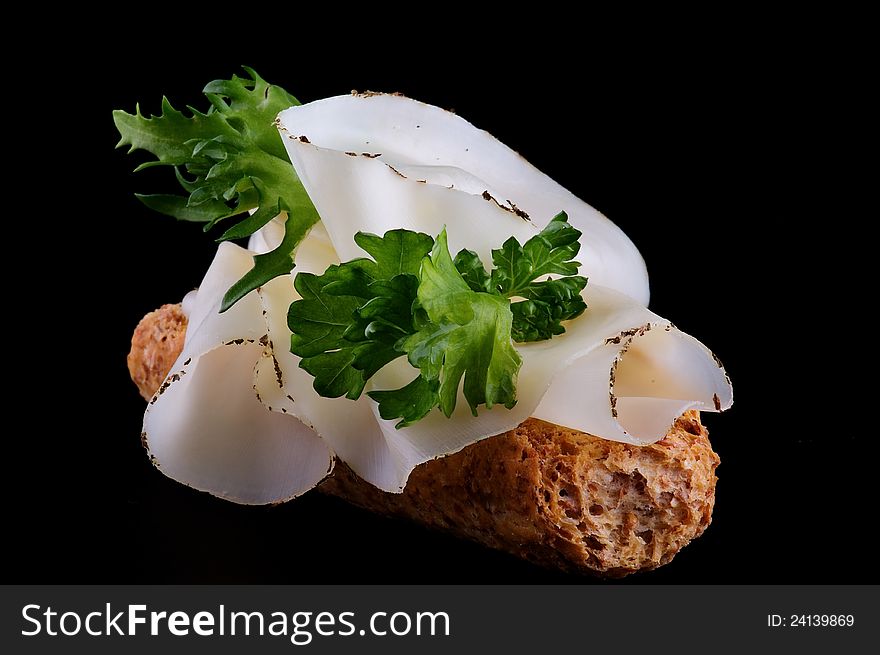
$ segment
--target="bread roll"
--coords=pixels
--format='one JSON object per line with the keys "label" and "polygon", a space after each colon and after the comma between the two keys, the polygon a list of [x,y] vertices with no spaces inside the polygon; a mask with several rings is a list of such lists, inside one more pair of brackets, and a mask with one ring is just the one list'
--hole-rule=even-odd
{"label": "bread roll", "polygon": [[[380,514],[403,517],[467,538],[545,566],[586,574],[615,577],[658,567],[670,561],[680,549],[703,532],[711,521],[719,459],[712,449],[698,413],[691,411],[681,416],[663,439],[647,447],[618,443],[536,419],[528,419],[513,430],[476,443],[457,453],[417,466],[401,494],[383,492],[357,477],[343,462],[338,462],[332,474],[318,489]],[[182,348],[187,321],[179,305],[166,305],[144,317],[134,332],[128,363],[131,376],[146,399],[153,396]]]}

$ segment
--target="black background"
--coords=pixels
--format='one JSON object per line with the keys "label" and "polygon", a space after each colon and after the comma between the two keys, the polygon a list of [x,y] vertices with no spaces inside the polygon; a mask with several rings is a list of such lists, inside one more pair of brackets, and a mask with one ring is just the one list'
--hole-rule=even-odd
{"label": "black background", "polygon": [[[132,194],[173,188],[169,169],[130,173],[140,160],[113,148],[118,139],[109,114],[114,107],[156,113],[163,93],[178,106],[207,107],[199,91],[211,79],[228,77],[246,63],[305,102],[358,89],[396,91],[454,111],[491,133],[620,225],[642,251],[650,271],[653,310],[703,341],[723,360],[735,386],[735,407],[724,415],[703,415],[721,459],[715,516],[709,530],[662,569],[621,581],[644,583],[841,583],[877,580],[859,570],[865,556],[859,530],[869,500],[857,490],[864,473],[855,470],[864,441],[846,419],[823,420],[831,414],[821,365],[828,346],[806,345],[794,316],[816,304],[796,237],[806,218],[792,196],[809,192],[794,171],[808,150],[802,135],[816,120],[807,114],[816,74],[824,77],[821,51],[779,43],[754,26],[722,32],[713,24],[672,33],[618,29],[611,38],[600,24],[567,25],[564,16],[547,25],[524,20],[518,32],[495,29],[479,20],[455,25],[421,24],[406,33],[345,31],[277,19],[271,30],[222,40],[180,29],[120,29],[113,37],[79,33],[62,46],[37,85],[49,103],[38,138],[30,138],[25,177],[35,185],[26,237],[15,245],[45,264],[16,287],[27,297],[49,279],[51,303],[34,308],[41,331],[13,354],[26,358],[26,390],[6,413],[24,412],[30,420],[8,434],[15,448],[6,480],[15,529],[4,532],[15,554],[3,576],[17,582],[502,583],[582,583],[590,580],[558,574],[411,524],[379,518],[316,492],[277,508],[242,508],[180,486],[152,468],[139,443],[143,404],[124,366],[131,333],[141,315],[166,302],[176,302],[202,278],[216,246],[198,227],[150,213]],[[43,340],[61,346],[34,354]]]}

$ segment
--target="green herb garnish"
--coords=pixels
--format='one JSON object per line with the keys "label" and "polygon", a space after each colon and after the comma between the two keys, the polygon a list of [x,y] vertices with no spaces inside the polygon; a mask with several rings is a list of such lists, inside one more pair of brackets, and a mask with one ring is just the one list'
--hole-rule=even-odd
{"label": "green herb garnish", "polygon": [[[454,410],[463,377],[463,394],[474,416],[479,405],[513,407],[516,402],[516,380],[522,361],[512,343],[543,340],[565,332],[562,321],[574,319],[587,308],[580,294],[588,280],[576,274],[580,232],[567,223],[567,216],[560,212],[542,232],[520,245],[513,236],[492,254],[495,267],[489,274],[475,253],[463,249],[453,260],[448,250],[445,229],[435,240],[427,235],[406,230],[391,230],[382,237],[364,233],[355,234],[355,242],[371,256],[332,266],[321,275],[299,273],[294,283],[302,299],[291,304],[287,321],[293,334],[290,351],[303,358],[299,366],[315,377],[314,387],[321,396],[359,398],[367,381],[386,364],[403,355],[420,374],[401,389],[369,392],[384,419],[399,419],[398,428],[413,424],[438,405],[448,418]],[[550,274],[567,276],[556,279],[538,280]]]}
{"label": "green herb garnish", "polygon": [[178,111],[164,97],[160,116],[144,117],[138,107],[133,115],[116,109],[112,117],[121,137],[117,147],[129,145],[129,152],[140,149],[150,152],[157,159],[140,164],[135,171],[158,165],[174,166],[178,180],[188,195],[136,195],[148,207],[181,220],[205,223],[206,231],[219,222],[255,210],[253,214],[243,216],[222,234],[220,241],[246,237],[258,230],[279,214],[286,214],[284,240],[275,250],[254,257],[255,267],[231,287],[224,297],[220,311],[225,311],[252,290],[274,278],[288,273],[294,268],[293,251],[319,217],[290,163],[274,121],[279,111],[301,103],[281,87],[268,84],[252,69],[244,67],[250,77],[213,81],[202,90],[212,105],[205,114],[189,107],[190,116]]}
{"label": "green herb garnish", "polygon": [[361,394],[367,379],[387,363],[403,354],[395,348],[399,341],[415,332],[413,309],[419,285],[419,272],[422,260],[431,250],[433,239],[426,235],[406,230],[393,230],[382,237],[358,232],[354,241],[374,259],[364,258],[329,267],[324,274],[299,273],[293,282],[302,299],[291,304],[287,321],[292,331],[291,351],[303,358],[299,366],[315,377],[314,387],[321,396],[357,399]]}

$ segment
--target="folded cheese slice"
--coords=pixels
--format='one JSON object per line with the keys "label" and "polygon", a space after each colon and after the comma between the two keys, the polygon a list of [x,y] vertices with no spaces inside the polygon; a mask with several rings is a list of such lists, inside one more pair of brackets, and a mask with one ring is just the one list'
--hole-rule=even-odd
{"label": "folded cheese slice", "polygon": [[188,295],[186,306],[189,320],[183,350],[145,411],[142,439],[154,464],[165,474],[192,487],[242,504],[265,504],[288,500],[311,489],[332,471],[334,457],[325,442],[300,421],[281,412],[268,411],[260,397],[270,397],[277,386],[277,377],[261,375],[272,360],[263,295],[252,293],[222,315],[218,312],[224,292],[253,265],[250,252],[229,243],[221,245],[197,293]]}

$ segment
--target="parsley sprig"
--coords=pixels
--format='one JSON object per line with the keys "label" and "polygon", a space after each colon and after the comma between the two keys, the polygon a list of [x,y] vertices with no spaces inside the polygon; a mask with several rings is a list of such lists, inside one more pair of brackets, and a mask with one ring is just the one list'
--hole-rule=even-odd
{"label": "parsley sprig", "polygon": [[314,388],[321,396],[359,398],[368,380],[385,365],[404,354],[418,373],[411,382],[399,389],[370,391],[368,395],[379,403],[379,414],[386,419],[399,419],[398,428],[413,424],[437,406],[449,418],[456,407],[459,386],[474,416],[479,405],[513,407],[516,402],[516,380],[522,361],[512,343],[543,340],[564,333],[563,321],[574,319],[586,309],[581,293],[588,280],[576,274],[580,232],[569,224],[562,212],[541,232],[522,245],[513,237],[492,253],[494,268],[488,273],[476,253],[464,249],[453,259],[448,249],[445,229],[436,238],[406,230],[391,230],[382,237],[359,232],[354,240],[370,256],[330,267],[322,274],[299,273],[294,284],[302,299],[291,304],[287,321],[292,333],[291,351],[302,358],[300,366],[315,377]]}

